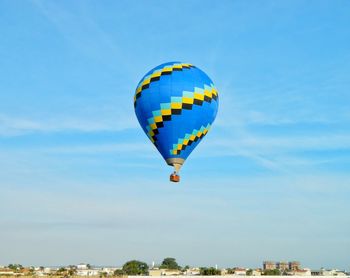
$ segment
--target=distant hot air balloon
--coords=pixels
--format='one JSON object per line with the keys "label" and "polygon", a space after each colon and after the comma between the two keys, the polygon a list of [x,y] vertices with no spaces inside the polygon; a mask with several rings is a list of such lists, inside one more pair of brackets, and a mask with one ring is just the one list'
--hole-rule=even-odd
{"label": "distant hot air balloon", "polygon": [[174,167],[174,173],[170,176],[170,180],[176,182],[180,180],[178,174],[181,167],[189,155],[208,132],[216,116],[218,108],[218,93],[212,81],[203,71],[191,64],[178,62],[169,62],[158,66],[147,73],[141,80],[137,86],[134,98],[135,113],[142,128],[168,164]]}

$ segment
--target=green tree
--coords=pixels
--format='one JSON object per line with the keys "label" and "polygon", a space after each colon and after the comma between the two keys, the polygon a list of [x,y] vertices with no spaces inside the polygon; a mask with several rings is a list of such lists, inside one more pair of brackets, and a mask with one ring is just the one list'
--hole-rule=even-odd
{"label": "green tree", "polygon": [[169,258],[165,258],[160,266],[161,269],[172,269],[172,270],[176,269],[177,270],[182,268],[177,264],[177,263],[175,258],[167,257]]}
{"label": "green tree", "polygon": [[276,269],[272,269],[274,270],[264,270],[263,275],[280,276],[281,274],[280,270]]}
{"label": "green tree", "polygon": [[29,269],[29,275],[32,275],[30,276],[34,275],[35,270],[34,266],[31,266]]}
{"label": "green tree", "polygon": [[59,275],[61,275],[66,272],[66,269],[63,267],[61,267],[55,272]]}
{"label": "green tree", "polygon": [[117,276],[121,276],[125,275],[125,272],[121,269],[117,269],[114,271],[114,275]]}
{"label": "green tree", "polygon": [[248,269],[246,272],[247,277],[248,276],[251,276],[253,274],[253,270],[252,269]]}
{"label": "green tree", "polygon": [[201,267],[200,270],[200,275],[207,276],[217,275],[221,275],[221,271],[213,267],[208,267],[210,268],[205,267]]}
{"label": "green tree", "polygon": [[139,261],[135,260],[131,260],[133,261],[129,261],[124,264],[122,270],[128,275],[148,275],[148,265],[144,262]]}
{"label": "green tree", "polygon": [[77,274],[77,270],[75,266],[69,266],[68,273],[68,275],[72,276],[76,274]]}
{"label": "green tree", "polygon": [[20,264],[10,264],[9,263],[8,268],[14,271],[17,271],[23,269],[23,266]]}
{"label": "green tree", "polygon": [[182,270],[183,271],[185,272],[186,271],[190,269],[190,267],[191,266],[187,265],[183,267]]}

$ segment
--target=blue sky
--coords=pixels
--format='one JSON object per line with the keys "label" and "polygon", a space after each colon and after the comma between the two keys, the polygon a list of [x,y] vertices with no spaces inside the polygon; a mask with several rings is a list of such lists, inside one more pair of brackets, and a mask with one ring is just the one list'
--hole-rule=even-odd
{"label": "blue sky", "polygon": [[[164,257],[174,256],[180,264],[260,267],[263,260],[300,260],[303,266],[314,268],[325,267],[350,268],[348,252],[350,248],[350,78],[350,1],[103,1],[16,1],[0,1],[0,209],[1,213],[0,234],[0,264],[16,263],[40,265],[59,265],[83,262],[99,265],[121,265],[128,259],[160,262]],[[141,130],[133,111],[133,93],[138,82],[147,71],[161,63],[174,60],[191,63],[202,69],[211,77],[219,91],[220,103],[218,115],[211,131],[192,154],[182,169],[182,183],[173,185],[168,182],[169,168]]]}

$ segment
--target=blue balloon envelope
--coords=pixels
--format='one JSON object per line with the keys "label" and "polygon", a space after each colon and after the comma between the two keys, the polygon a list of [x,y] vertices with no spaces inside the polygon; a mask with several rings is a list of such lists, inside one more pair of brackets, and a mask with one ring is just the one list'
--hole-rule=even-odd
{"label": "blue balloon envelope", "polygon": [[155,146],[168,164],[175,167],[175,171],[178,172],[181,166],[202,139],[208,132],[216,116],[218,108],[218,93],[212,81],[203,71],[191,64],[178,62],[169,62],[158,66],[149,71],[141,80],[137,86],[134,98],[135,113],[142,128],[151,141]]}

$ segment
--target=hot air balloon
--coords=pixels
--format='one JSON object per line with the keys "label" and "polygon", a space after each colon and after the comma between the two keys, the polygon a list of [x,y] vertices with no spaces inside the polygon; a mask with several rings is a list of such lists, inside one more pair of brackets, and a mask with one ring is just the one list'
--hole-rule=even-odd
{"label": "hot air balloon", "polygon": [[149,71],[138,83],[134,97],[134,107],[137,118],[142,128],[148,137],[158,150],[168,165],[173,166],[174,170],[170,177],[170,181],[177,182],[181,179],[178,174],[182,165],[193,150],[208,132],[216,116],[218,108],[218,92],[212,81],[202,70],[191,64],[179,62],[169,62],[160,65]]}

